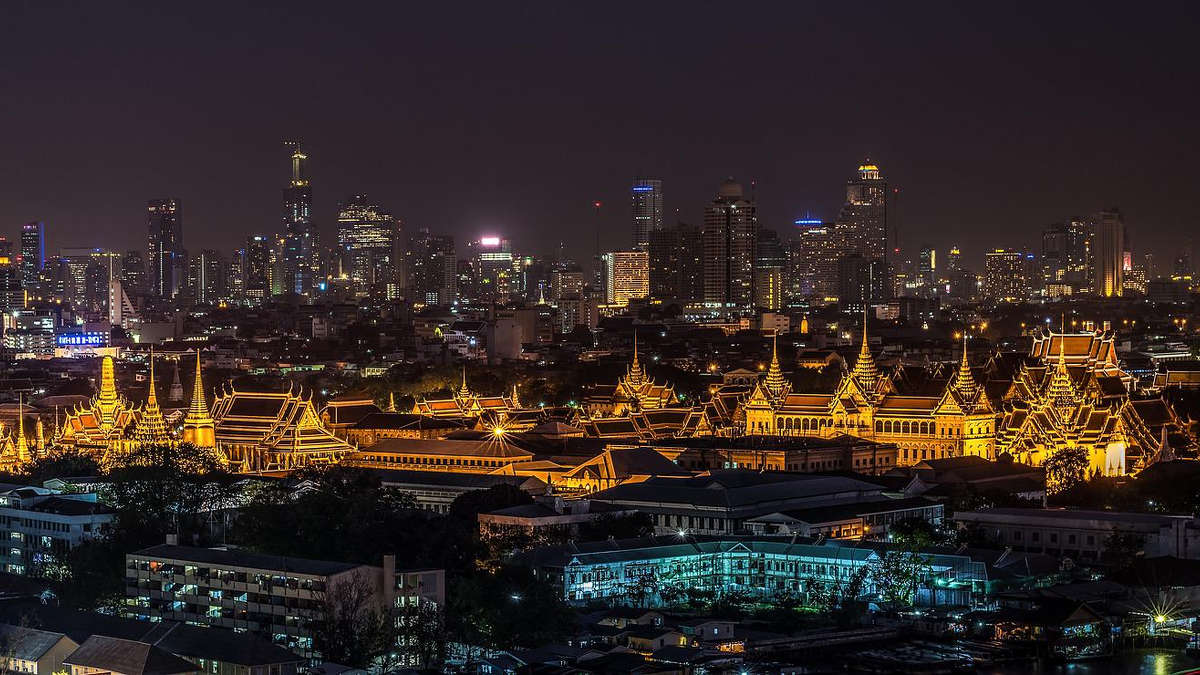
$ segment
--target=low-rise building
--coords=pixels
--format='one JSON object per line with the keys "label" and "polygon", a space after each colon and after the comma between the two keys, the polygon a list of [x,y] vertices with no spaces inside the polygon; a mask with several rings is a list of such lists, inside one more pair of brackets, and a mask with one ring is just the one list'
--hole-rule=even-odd
{"label": "low-rise building", "polygon": [[977,528],[995,543],[1021,551],[1039,552],[1081,559],[1098,560],[1113,543],[1112,537],[1119,536],[1136,545],[1149,557],[1164,556],[1200,560],[1200,520],[1191,516],[1090,510],[1022,508],[994,508],[985,510],[956,512],[953,517],[960,527]]}
{"label": "low-rise building", "polygon": [[199,548],[164,544],[126,554],[126,604],[129,615],[150,620],[172,620],[259,634],[309,659],[319,656],[313,641],[316,627],[345,590],[365,593],[369,603],[381,611],[422,600],[444,607],[444,579],[441,570],[396,571],[394,557],[386,556],[381,567],[357,564],[266,555],[237,550]]}
{"label": "low-rise building", "polygon": [[96,493],[73,493],[54,490],[43,487],[0,484],[0,539],[4,544],[0,551],[0,563],[6,573],[22,575],[41,576],[49,566],[56,564],[71,549],[83,542],[105,534],[115,516],[112,509],[98,502]]}
{"label": "low-rise building", "polygon": [[6,672],[34,675],[50,675],[63,669],[63,660],[80,646],[64,634],[14,625],[0,624],[0,643],[3,647],[3,653],[0,657],[0,662]]}

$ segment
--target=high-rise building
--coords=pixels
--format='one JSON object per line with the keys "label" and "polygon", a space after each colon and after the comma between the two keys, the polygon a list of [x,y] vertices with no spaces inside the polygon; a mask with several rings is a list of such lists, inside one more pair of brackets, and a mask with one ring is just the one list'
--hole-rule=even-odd
{"label": "high-rise building", "polygon": [[753,283],[755,292],[754,304],[756,308],[772,311],[779,311],[783,306],[789,268],[789,256],[775,229],[760,228],[756,240],[756,248]]}
{"label": "high-rise building", "polygon": [[606,304],[625,306],[633,299],[646,298],[649,294],[649,255],[647,251],[616,251],[604,253],[602,257],[604,268],[604,296]]}
{"label": "high-rise building", "polygon": [[343,263],[342,272],[350,278],[353,291],[360,297],[371,295],[381,299],[398,297],[400,288],[401,251],[400,226],[397,220],[385,209],[367,199],[365,195],[355,195],[339,205],[338,224],[338,244]]}
{"label": "high-rise building", "polygon": [[665,302],[689,303],[703,299],[703,262],[702,251],[696,244],[700,239],[700,228],[683,223],[670,227],[666,227],[649,232],[650,241],[648,249],[650,297]]}
{"label": "high-rise building", "polygon": [[181,287],[183,279],[183,217],[181,203],[176,199],[149,200],[147,207],[148,215],[148,247],[147,251],[149,286],[148,290],[151,295],[164,299],[172,298]]}
{"label": "high-rise building", "polygon": [[701,236],[704,265],[704,303],[735,311],[749,311],[754,302],[753,271],[758,227],[756,203],[745,198],[742,186],[731,177],[723,181],[715,198],[705,209],[705,218]]}
{"label": "high-rise building", "polygon": [[224,298],[226,293],[225,287],[226,262],[223,255],[218,251],[211,249],[203,249],[197,254],[189,257],[188,274],[188,288],[196,302],[202,304],[216,304]]}
{"label": "high-rise building", "polygon": [[43,222],[30,222],[22,226],[20,245],[20,279],[23,285],[28,288],[37,284],[39,274],[46,261],[45,248],[45,226]]}
{"label": "high-rise building", "polygon": [[663,227],[663,200],[662,181],[654,178],[637,178],[633,183],[631,189],[633,246],[635,250],[648,250],[651,233]]}
{"label": "high-rise building", "polygon": [[837,219],[838,226],[842,231],[850,248],[869,259],[886,259],[888,230],[887,213],[887,182],[882,178],[879,168],[868,161],[858,168],[857,177],[847,181],[846,199]]}
{"label": "high-rise building", "polygon": [[1031,293],[1028,260],[1029,255],[1016,250],[996,249],[987,253],[985,261],[984,290],[986,296],[997,302],[1025,302]]}
{"label": "high-rise building", "polygon": [[838,305],[842,312],[856,315],[860,314],[871,305],[879,303],[891,297],[888,289],[890,283],[885,262],[879,258],[868,258],[858,253],[852,253],[837,259],[838,277]]}
{"label": "high-rise building", "polygon": [[468,254],[466,259],[459,261],[460,282],[458,288],[462,300],[478,307],[487,307],[497,303],[508,301],[514,290],[514,257],[509,239],[497,236],[485,236],[467,243]]}
{"label": "high-rise building", "polygon": [[134,297],[144,294],[147,290],[146,281],[146,268],[144,255],[142,251],[135,249],[126,251],[122,259],[121,268],[119,278],[121,282],[123,291],[129,296]]}
{"label": "high-rise building", "polygon": [[283,192],[283,247],[281,253],[281,270],[284,277],[280,286],[281,292],[307,295],[314,289],[316,282],[316,271],[319,267],[320,246],[318,233],[311,220],[312,191],[306,170],[307,155],[302,151],[299,143],[295,143],[291,159],[291,181]]}
{"label": "high-rise building", "polygon": [[457,300],[457,260],[454,237],[449,235],[434,235],[426,228],[422,228],[413,236],[410,249],[412,256],[410,266],[410,293],[414,301],[430,305],[450,306]]}
{"label": "high-rise building", "polygon": [[1091,292],[1092,242],[1092,229],[1089,223],[1076,219],[1062,223],[1055,223],[1043,231],[1041,280],[1047,294],[1055,297],[1065,295]]}
{"label": "high-rise building", "polygon": [[[577,263],[566,261],[559,261],[551,273],[551,302],[557,306],[563,299],[578,298],[583,297],[584,285],[584,274]],[[565,330],[568,331],[574,327],[573,323]]]}
{"label": "high-rise building", "polygon": [[835,224],[812,218],[795,220],[796,228],[789,252],[790,280],[791,294],[794,299],[806,299],[820,303],[834,301],[838,293],[839,280],[838,273],[838,260],[844,252],[842,240]]}
{"label": "high-rise building", "polygon": [[243,301],[252,305],[260,304],[272,295],[272,267],[273,257],[272,252],[275,246],[275,238],[263,235],[252,235],[247,238],[246,242],[242,275],[243,279]]}
{"label": "high-rise building", "polygon": [[24,293],[21,276],[21,270],[18,264],[18,256],[14,255],[13,243],[6,238],[0,236],[0,311],[6,312],[24,306]]}
{"label": "high-rise building", "polygon": [[1101,297],[1120,297],[1123,293],[1123,268],[1125,245],[1125,224],[1119,209],[1111,208],[1100,212],[1095,219],[1094,292]]}
{"label": "high-rise building", "polygon": [[949,277],[962,269],[961,260],[961,251],[958,245],[952,245],[948,251],[946,258],[946,276]]}

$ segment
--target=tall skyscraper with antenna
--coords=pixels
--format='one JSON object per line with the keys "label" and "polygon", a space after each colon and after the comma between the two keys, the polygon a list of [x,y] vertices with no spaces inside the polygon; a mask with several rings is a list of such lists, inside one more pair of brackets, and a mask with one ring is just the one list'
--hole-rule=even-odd
{"label": "tall skyscraper with antenna", "polygon": [[633,246],[636,250],[647,251],[649,246],[651,232],[662,229],[663,225],[663,200],[662,181],[655,178],[636,178],[631,188]]}
{"label": "tall skyscraper with antenna", "polygon": [[285,277],[283,287],[283,292],[305,295],[311,292],[315,286],[314,274],[318,266],[319,238],[311,219],[312,191],[306,170],[307,156],[302,150],[299,142],[286,142],[293,150],[291,157],[291,180],[283,194],[283,219],[284,229],[283,270]]}

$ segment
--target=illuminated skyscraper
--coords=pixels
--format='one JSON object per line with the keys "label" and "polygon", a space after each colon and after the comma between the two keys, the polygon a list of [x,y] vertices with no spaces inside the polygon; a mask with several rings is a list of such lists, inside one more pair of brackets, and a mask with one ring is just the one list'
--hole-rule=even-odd
{"label": "illuminated skyscraper", "polygon": [[750,310],[754,301],[753,272],[758,226],[756,202],[745,199],[742,186],[731,177],[722,182],[717,195],[705,210],[705,218],[701,237],[704,262],[704,302],[736,311]]}
{"label": "illuminated skyscraper", "polygon": [[805,298],[819,302],[834,301],[839,291],[838,259],[844,252],[844,244],[835,224],[812,218],[806,218],[794,221],[796,229],[790,248],[790,278],[791,294],[793,299]]}
{"label": "illuminated skyscraper", "polygon": [[126,294],[133,297],[146,293],[146,266],[143,252],[135,249],[126,251],[122,259],[119,279]]}
{"label": "illuminated skyscraper", "polygon": [[46,261],[45,250],[45,225],[41,222],[31,222],[23,225],[20,242],[20,280],[27,289],[37,284],[39,274]]}
{"label": "illuminated skyscraper", "polygon": [[838,228],[844,232],[847,245],[868,259],[886,259],[888,230],[887,213],[887,182],[882,178],[879,168],[868,161],[858,168],[858,176],[847,181],[846,200],[837,219]]}
{"label": "illuminated skyscraper", "polygon": [[1043,232],[1041,277],[1048,295],[1057,296],[1089,292],[1091,288],[1092,227],[1087,223],[1079,220],[1072,220],[1067,222],[1053,224]]}
{"label": "illuminated skyscraper", "polygon": [[654,178],[637,178],[631,188],[633,240],[633,245],[636,250],[647,250],[650,243],[650,233],[663,227],[663,202],[662,181]]}
{"label": "illuminated skyscraper", "polygon": [[283,247],[281,265],[283,277],[280,287],[283,293],[308,294],[315,288],[315,272],[318,267],[319,237],[316,229],[311,222],[312,192],[306,171],[307,156],[296,142],[291,157],[291,181],[283,193]]}
{"label": "illuminated skyscraper", "polygon": [[226,264],[224,257],[220,252],[212,249],[205,249],[189,257],[188,274],[188,286],[195,301],[201,304],[216,304],[225,297],[225,286]]}
{"label": "illuminated skyscraper", "polygon": [[251,235],[246,241],[242,272],[243,300],[246,304],[255,305],[260,304],[272,294],[272,249],[274,242],[271,237],[263,235]]}
{"label": "illuminated skyscraper", "polygon": [[412,259],[410,265],[410,295],[414,301],[430,305],[450,306],[457,298],[457,260],[454,237],[450,235],[434,235],[426,228],[421,228],[412,239],[410,250]]}
{"label": "illuminated skyscraper", "polygon": [[1030,285],[1028,277],[1028,255],[1017,250],[996,249],[986,254],[985,265],[984,290],[986,296],[998,302],[1025,302],[1030,294]]}
{"label": "illuminated skyscraper", "polygon": [[1119,209],[1113,208],[1101,212],[1097,215],[1095,225],[1094,278],[1094,292],[1101,297],[1120,297],[1123,292],[1123,262],[1125,246],[1125,225]]}
{"label": "illuminated skyscraper", "polygon": [[399,296],[400,270],[402,266],[399,256],[400,250],[400,226],[397,220],[382,207],[369,201],[365,195],[355,195],[339,205],[338,224],[338,245],[341,255],[343,273],[348,275],[356,295],[363,297],[373,294],[380,298],[392,298]]}
{"label": "illuminated skyscraper", "polygon": [[178,291],[183,280],[183,224],[181,204],[177,199],[162,199],[148,201],[148,248],[147,252],[149,285],[149,294],[164,299],[172,298]]}
{"label": "illuminated skyscraper", "polygon": [[645,251],[616,251],[603,254],[602,259],[604,267],[604,289],[605,303],[624,306],[628,304],[630,300],[644,298],[649,295],[649,254]]}

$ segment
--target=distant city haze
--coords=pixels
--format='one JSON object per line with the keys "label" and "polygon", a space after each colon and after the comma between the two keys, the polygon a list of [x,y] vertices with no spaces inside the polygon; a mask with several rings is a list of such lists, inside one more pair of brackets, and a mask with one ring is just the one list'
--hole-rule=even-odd
{"label": "distant city haze", "polygon": [[0,234],[15,239],[23,222],[45,221],[50,252],[65,247],[145,248],[147,200],[176,198],[185,206],[184,247],[230,250],[249,235],[282,232],[281,198],[290,176],[288,140],[303,140],[312,186],[312,221],[324,241],[333,241],[338,203],[359,193],[384,206],[412,232],[422,227],[467,241],[488,233],[509,237],[522,252],[564,252],[583,261],[593,254],[598,227],[603,251],[632,247],[630,184],[638,176],[662,179],[663,223],[700,223],[722,180],[731,175],[756,195],[759,223],[786,236],[797,218],[834,219],[843,202],[846,181],[868,157],[901,192],[888,216],[907,257],[923,246],[961,245],[966,265],[982,270],[984,250],[999,246],[1037,248],[1048,225],[1115,206],[1123,212],[1133,252],[1168,260],[1197,232],[1195,163],[1198,58],[1191,52],[1198,16],[1194,5],[1168,3],[1140,16],[1094,4],[985,9],[966,4],[861,6],[536,3],[444,7],[433,2],[336,11],[326,4],[300,2],[274,5],[133,6],[28,4],[8,7],[0,36],[2,124],[0,162]]}

